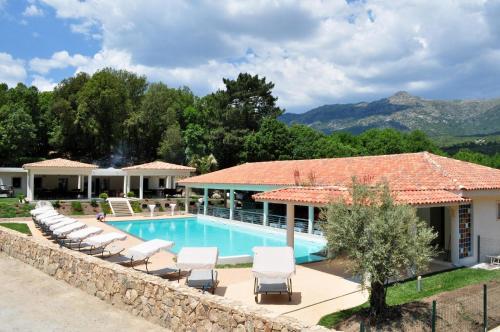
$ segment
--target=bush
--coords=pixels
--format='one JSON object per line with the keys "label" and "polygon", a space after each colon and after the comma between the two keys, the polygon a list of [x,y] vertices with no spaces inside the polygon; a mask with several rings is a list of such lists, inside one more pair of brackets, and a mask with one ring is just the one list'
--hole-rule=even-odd
{"label": "bush", "polygon": [[127,197],[135,197],[135,193],[132,191],[131,191],[127,193]]}
{"label": "bush", "polygon": [[78,215],[83,214],[83,208],[81,202],[77,201],[73,201],[71,204],[73,214]]}
{"label": "bush", "polygon": [[134,213],[140,213],[142,212],[141,203],[140,205],[139,201],[131,201],[130,204]]}
{"label": "bush", "polygon": [[61,207],[60,201],[58,200],[57,200],[53,203],[53,207],[57,209]]}
{"label": "bush", "polygon": [[104,192],[100,194],[99,197],[100,199],[107,200],[108,198],[108,194]]}
{"label": "bush", "polygon": [[18,194],[17,197],[19,201],[19,203],[25,203],[25,196],[22,194]]}
{"label": "bush", "polygon": [[112,212],[108,202],[101,202],[100,205],[102,212],[103,213],[107,214],[111,214]]}
{"label": "bush", "polygon": [[98,202],[94,199],[92,199],[90,203],[91,206],[94,207],[98,207]]}

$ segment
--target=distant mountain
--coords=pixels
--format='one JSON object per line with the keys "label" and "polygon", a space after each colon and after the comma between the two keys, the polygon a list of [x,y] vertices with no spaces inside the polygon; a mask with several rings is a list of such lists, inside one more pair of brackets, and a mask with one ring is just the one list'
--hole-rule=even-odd
{"label": "distant mountain", "polygon": [[281,116],[281,120],[288,124],[298,123],[305,124],[328,133],[335,131],[346,131],[357,134],[372,128],[394,128],[400,130],[414,130],[419,129],[432,136],[464,136],[498,134],[500,130],[500,99],[482,100],[427,100],[410,94],[406,92],[397,92],[393,96],[368,103],[364,102],[352,104],[336,104],[320,106],[302,114],[285,113]]}

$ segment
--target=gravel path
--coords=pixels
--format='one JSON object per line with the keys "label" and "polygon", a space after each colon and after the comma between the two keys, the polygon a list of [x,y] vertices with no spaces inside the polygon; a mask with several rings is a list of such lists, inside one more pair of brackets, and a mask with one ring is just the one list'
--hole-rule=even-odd
{"label": "gravel path", "polygon": [[63,282],[55,279],[34,268],[4,254],[0,252],[0,331],[35,331],[39,332],[52,331],[70,331],[74,332],[103,331],[166,331],[166,329],[125,312]]}

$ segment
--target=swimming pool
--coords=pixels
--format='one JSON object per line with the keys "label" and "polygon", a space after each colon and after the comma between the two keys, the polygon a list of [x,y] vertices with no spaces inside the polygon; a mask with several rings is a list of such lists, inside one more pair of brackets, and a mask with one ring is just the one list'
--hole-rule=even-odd
{"label": "swimming pool", "polygon": [[[215,246],[219,248],[220,262],[244,262],[253,256],[252,248],[256,246],[286,246],[286,234],[272,230],[268,230],[262,226],[258,228],[245,225],[239,225],[235,222],[222,222],[202,217],[184,217],[179,218],[121,221],[107,222],[111,225],[121,230],[144,240],[150,240],[158,238],[173,241],[176,245],[170,250],[177,254],[183,246]],[[297,263],[314,262],[325,258],[315,254],[324,248],[324,242],[311,240],[296,236],[294,250]]]}

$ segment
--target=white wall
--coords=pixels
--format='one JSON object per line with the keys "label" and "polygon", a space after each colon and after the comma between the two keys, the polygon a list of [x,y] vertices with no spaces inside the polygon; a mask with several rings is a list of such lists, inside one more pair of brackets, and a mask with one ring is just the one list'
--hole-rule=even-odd
{"label": "white wall", "polygon": [[26,195],[27,193],[27,177],[26,173],[5,172],[1,172],[0,175],[0,185],[6,185],[11,186],[12,184],[12,178],[16,177],[20,177],[21,179],[21,187],[19,188],[14,188],[15,194],[16,195],[21,194]]}
{"label": "white wall", "polygon": [[472,209],[473,244],[474,252],[474,257],[467,259],[463,259],[463,264],[473,264],[477,262],[477,255],[478,251],[477,244],[477,236],[481,236],[481,260],[484,261],[486,255],[496,255],[500,254],[500,220],[497,219],[497,205],[500,200],[500,195],[498,196],[490,196],[473,198]]}

